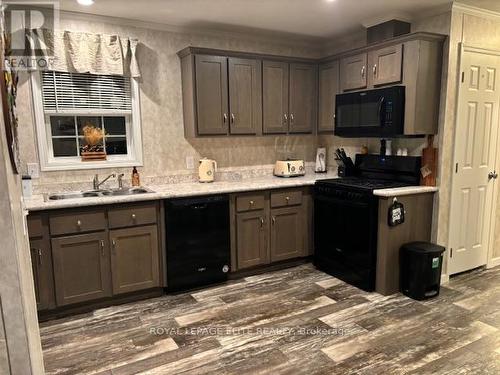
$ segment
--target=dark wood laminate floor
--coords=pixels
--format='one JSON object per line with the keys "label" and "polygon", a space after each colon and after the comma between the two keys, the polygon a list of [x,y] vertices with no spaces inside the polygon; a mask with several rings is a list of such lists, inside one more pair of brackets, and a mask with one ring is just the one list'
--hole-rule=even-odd
{"label": "dark wood laminate floor", "polygon": [[414,301],[399,294],[386,297],[373,293],[366,293],[319,271],[309,264],[289,269],[246,278],[196,292],[164,297],[98,310],[90,314],[52,321],[40,325],[47,374],[56,374],[260,374],[500,374],[500,268],[476,271],[452,279],[437,298],[423,302]]}

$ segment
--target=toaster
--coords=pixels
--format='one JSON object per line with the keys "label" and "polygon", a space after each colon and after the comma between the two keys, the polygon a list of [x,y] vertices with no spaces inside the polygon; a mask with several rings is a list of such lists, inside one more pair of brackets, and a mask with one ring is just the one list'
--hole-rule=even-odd
{"label": "toaster", "polygon": [[301,176],[305,175],[305,164],[303,160],[294,159],[296,160],[280,160],[276,161],[274,169],[274,175],[280,177],[288,177]]}

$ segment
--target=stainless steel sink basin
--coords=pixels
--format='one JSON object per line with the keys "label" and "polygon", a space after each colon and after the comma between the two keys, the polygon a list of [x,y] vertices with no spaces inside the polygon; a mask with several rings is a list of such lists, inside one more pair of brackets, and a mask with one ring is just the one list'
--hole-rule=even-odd
{"label": "stainless steel sink basin", "polygon": [[45,200],[59,200],[74,199],[83,198],[102,197],[123,196],[127,196],[141,194],[153,193],[153,191],[149,189],[142,187],[135,187],[131,188],[118,189],[106,190],[96,190],[80,192],[60,193],[49,194]]}

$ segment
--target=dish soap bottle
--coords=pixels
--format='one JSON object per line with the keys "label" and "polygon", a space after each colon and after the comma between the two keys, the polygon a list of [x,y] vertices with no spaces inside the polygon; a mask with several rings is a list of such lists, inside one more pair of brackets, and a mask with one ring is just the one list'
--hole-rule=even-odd
{"label": "dish soap bottle", "polygon": [[132,176],[132,186],[137,187],[141,185],[140,182],[140,177],[136,167],[133,167]]}

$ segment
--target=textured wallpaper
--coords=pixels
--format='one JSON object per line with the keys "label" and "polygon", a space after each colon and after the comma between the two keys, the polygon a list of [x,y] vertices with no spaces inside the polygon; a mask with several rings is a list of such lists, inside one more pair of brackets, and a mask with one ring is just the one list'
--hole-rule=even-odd
{"label": "textured wallpaper", "polygon": [[[140,89],[140,96],[144,158],[144,167],[139,171],[145,176],[163,176],[186,170],[186,157],[191,156],[196,160],[202,157],[216,158],[220,168],[229,167],[270,164],[280,157],[287,156],[301,158],[311,161],[315,159],[316,137],[311,135],[246,137],[218,137],[188,140],[184,138],[182,106],[180,61],[176,53],[180,50],[191,45],[195,46],[304,57],[319,57],[318,48],[303,44],[291,45],[262,40],[234,39],[226,37],[154,30],[94,21],[62,17],[60,28],[78,31],[88,31],[98,33],[114,33],[139,39],[138,57],[142,74]],[[26,73],[21,78],[19,90],[20,142],[23,165],[29,162],[38,162],[38,157],[31,103],[30,84]],[[41,179],[33,183],[48,183],[72,181],[90,181],[95,169],[84,171],[41,172]],[[127,168],[126,177],[131,173]]]}

